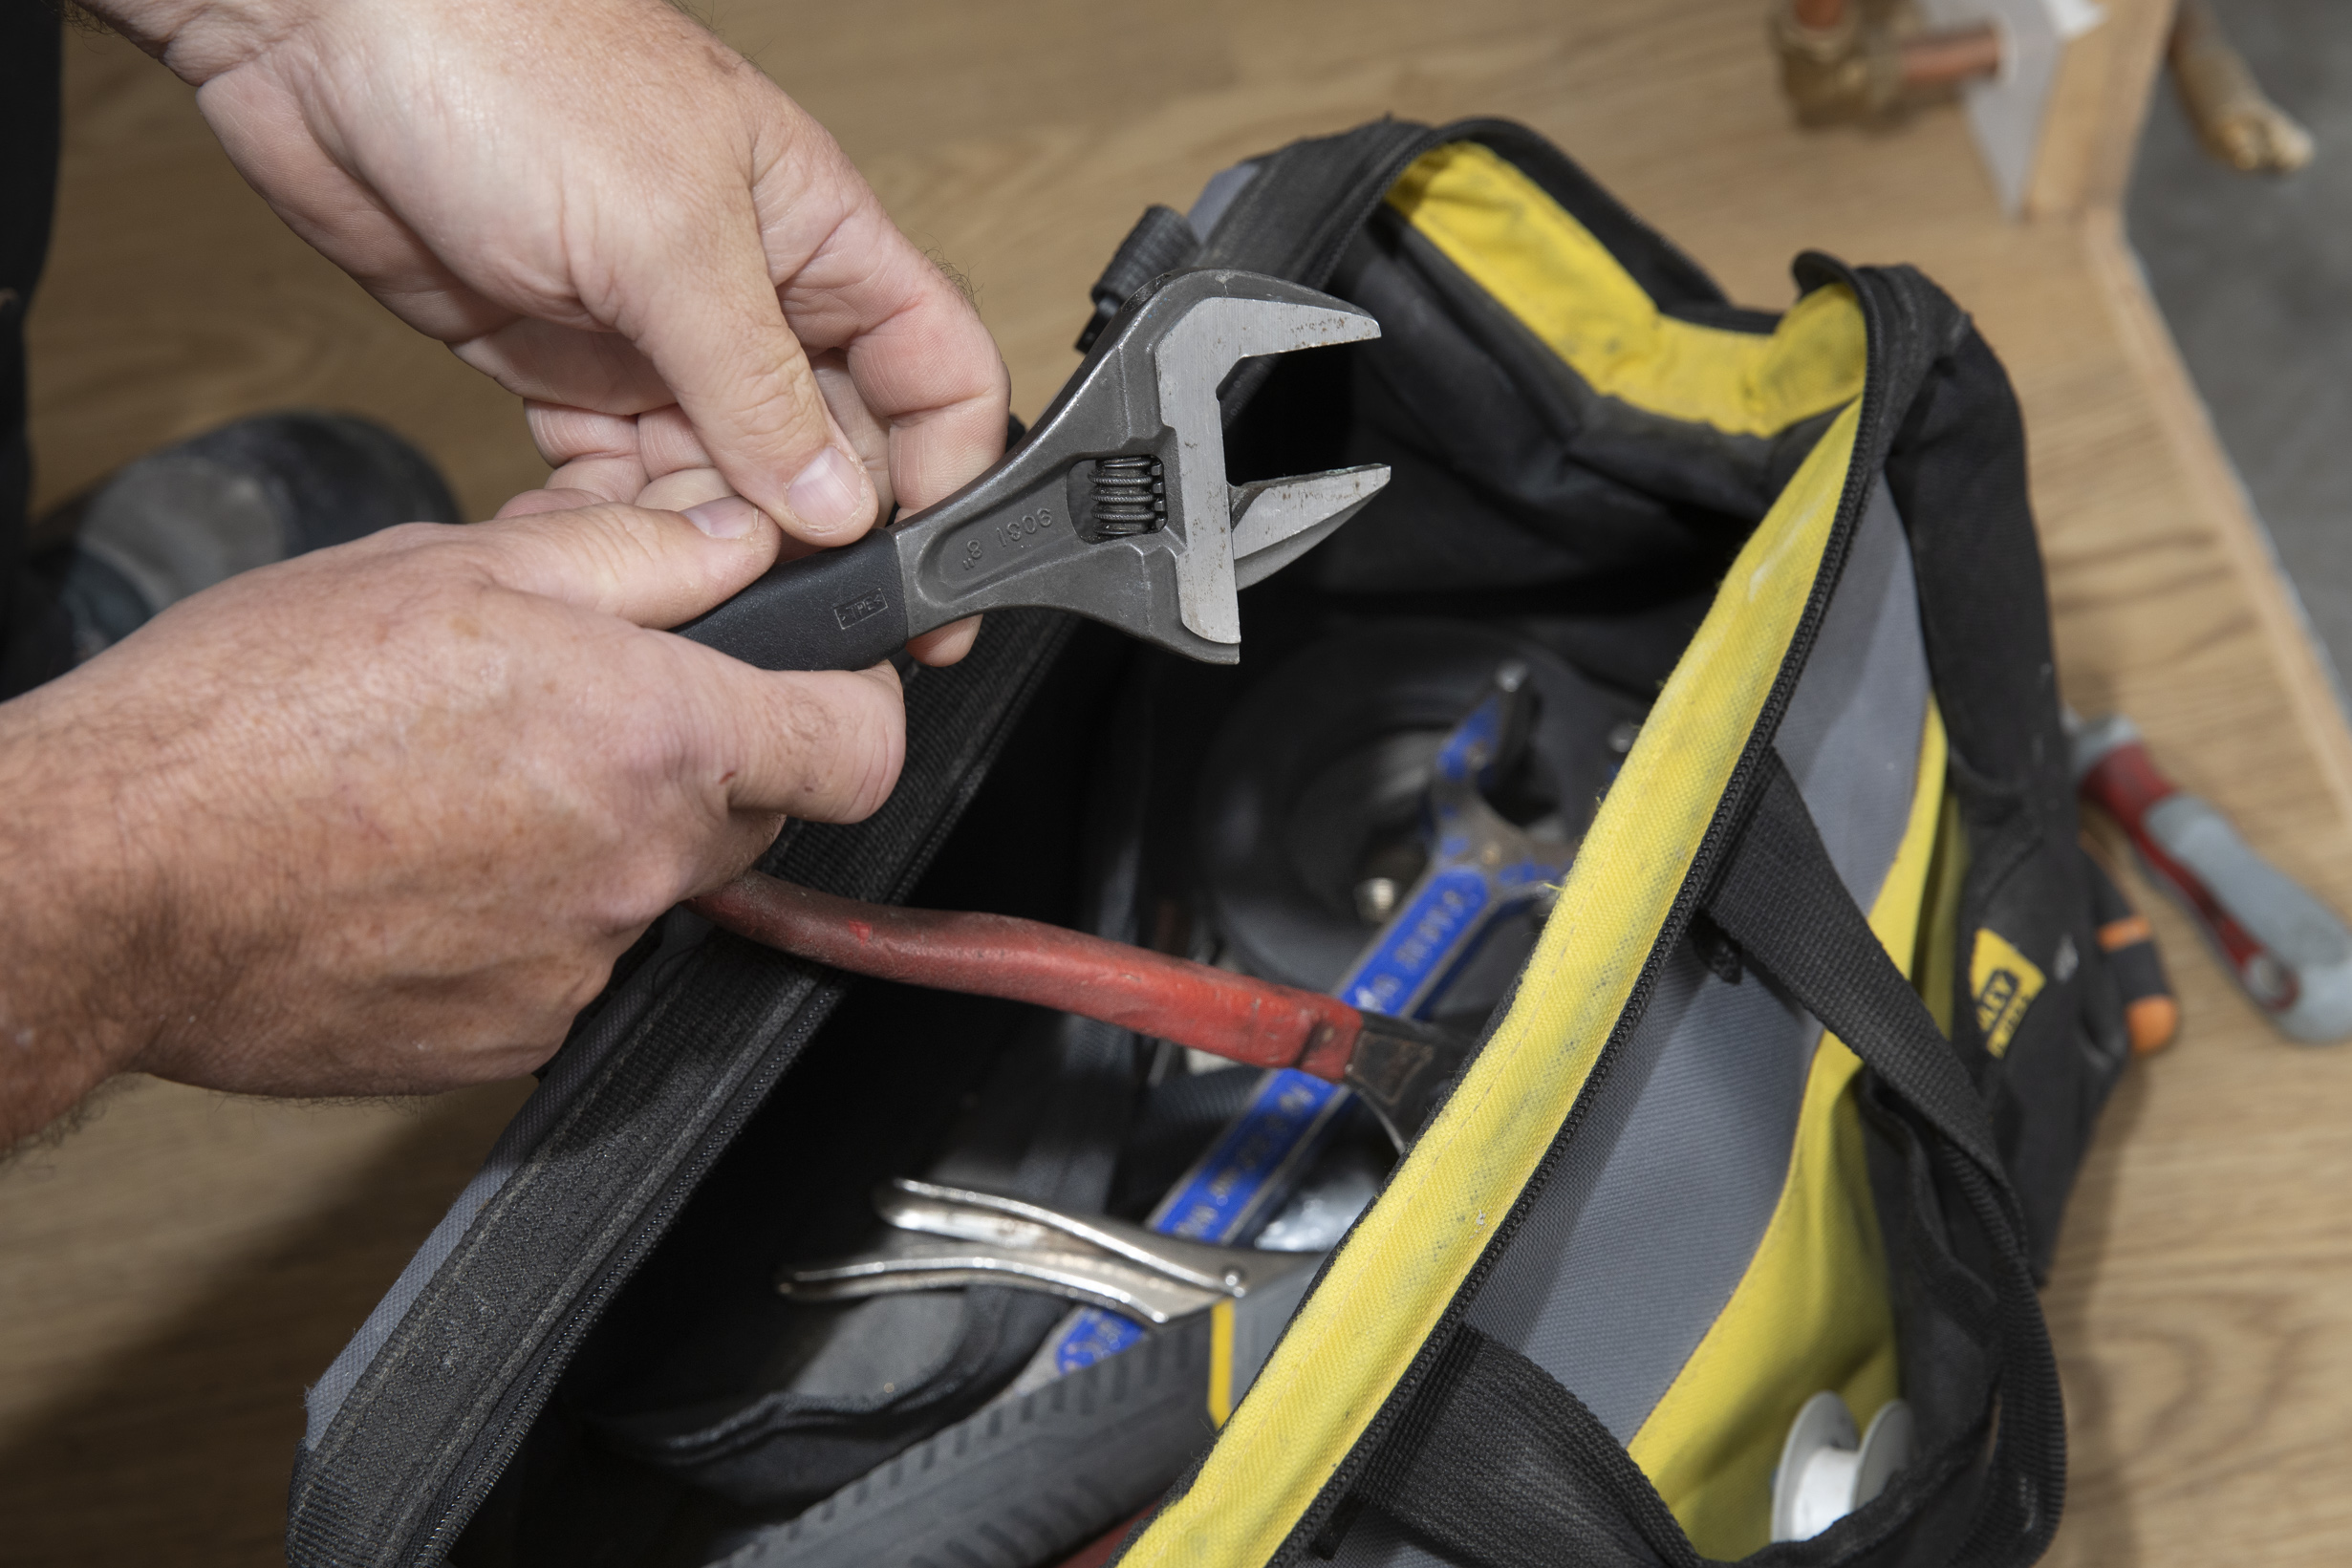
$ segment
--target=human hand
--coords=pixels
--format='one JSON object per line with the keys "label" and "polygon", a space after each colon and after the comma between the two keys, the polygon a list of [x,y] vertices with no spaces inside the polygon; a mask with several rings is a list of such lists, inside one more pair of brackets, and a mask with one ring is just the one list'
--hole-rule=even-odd
{"label": "human hand", "polygon": [[652,627],[677,624],[742,590],[775,558],[776,531],[743,501],[725,500],[687,517],[616,505],[459,527],[413,525],[253,571],[183,601],[78,670],[0,708],[0,853],[12,868],[0,944],[0,1145],[46,1124],[111,1072],[140,1070],[212,1087],[276,1094],[410,1093],[515,1076],[543,1063],[635,936],[679,900],[724,883],[770,843],[784,815],[849,822],[874,810],[894,784],[903,753],[903,717],[894,672],[766,674]]}
{"label": "human hand", "polygon": [[[557,501],[678,502],[647,486],[681,474],[693,502],[731,489],[811,546],[851,542],[895,504],[919,510],[982,471],[1003,449],[1007,392],[1003,362],[970,305],[895,227],[828,134],[750,64],[660,0],[98,0],[97,9],[199,88],[198,102],[241,170],[292,226],[399,315],[525,397]],[[969,631],[925,645],[934,660],[969,645]]]}

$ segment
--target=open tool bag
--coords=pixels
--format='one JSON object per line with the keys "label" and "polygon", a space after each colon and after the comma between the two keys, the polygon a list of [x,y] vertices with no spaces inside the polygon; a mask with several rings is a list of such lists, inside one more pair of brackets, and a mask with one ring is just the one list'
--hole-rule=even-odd
{"label": "open tool bag", "polygon": [[[834,975],[675,913],[629,956],[475,1181],[311,1397],[291,1498],[290,1557],[307,1565],[1049,1564],[1091,1544],[1130,1564],[1886,1564],[2030,1562],[2057,1526],[2065,1475],[2061,1389],[2035,1288],[2098,1111],[2127,1054],[2078,839],[2018,413],[2002,370],[1959,309],[1916,272],[1801,257],[1787,313],[1745,311],[1543,140],[1510,123],[1381,124],[1274,152],[1214,181],[1190,214],[1148,213],[1097,289],[1098,324],[1167,269],[1241,268],[1323,288],[1379,317],[1379,340],[1246,364],[1224,392],[1231,479],[1382,462],[1390,487],[1314,553],[1243,595],[1243,663],[1194,666],[1059,614],[996,614],[961,665],[911,677],[904,782],[866,824],[789,827],[763,866],[785,881],[865,900],[1021,914],[1324,990],[1451,936],[1415,899],[1459,870],[1497,909],[1427,991],[1391,1000],[1477,1039],[1468,1065],[1401,1148],[1328,1085],[1219,1064],[1076,1015]],[[1213,1304],[1107,1312],[975,1266],[910,1291],[825,1296],[897,1229],[1002,1244],[1025,1224],[1146,1285],[1204,1288]],[[1551,869],[1511,883],[1428,824],[1443,779],[1473,777],[1491,841]],[[1222,1278],[1152,1251],[1176,1235],[1258,1247]],[[1457,723],[1508,710],[1521,728],[1449,776]]]}

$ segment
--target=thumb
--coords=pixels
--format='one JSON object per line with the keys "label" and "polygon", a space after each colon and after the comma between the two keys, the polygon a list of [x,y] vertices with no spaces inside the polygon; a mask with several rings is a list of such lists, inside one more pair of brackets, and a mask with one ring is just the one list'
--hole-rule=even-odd
{"label": "thumb", "polygon": [[776,560],[781,541],[776,527],[744,499],[727,495],[677,513],[614,503],[510,516],[470,526],[458,534],[486,575],[502,586],[655,628],[672,627],[717,606],[753,582]]}
{"label": "thumb", "polygon": [[646,299],[636,341],[670,389],[714,463],[734,488],[798,538],[817,546],[849,543],[874,525],[879,505],[874,486],[826,403],[807,354],[785,317],[746,196],[744,210],[717,227],[722,250],[713,256],[705,247],[656,268],[659,281]]}

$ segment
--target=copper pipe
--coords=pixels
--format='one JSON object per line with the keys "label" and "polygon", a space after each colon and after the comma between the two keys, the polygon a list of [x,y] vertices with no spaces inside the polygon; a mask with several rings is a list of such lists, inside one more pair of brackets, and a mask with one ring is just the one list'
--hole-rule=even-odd
{"label": "copper pipe", "polygon": [[1998,29],[1990,22],[1952,31],[1920,34],[1900,42],[1901,82],[1906,89],[1945,86],[1997,74],[2001,64],[2001,40]]}

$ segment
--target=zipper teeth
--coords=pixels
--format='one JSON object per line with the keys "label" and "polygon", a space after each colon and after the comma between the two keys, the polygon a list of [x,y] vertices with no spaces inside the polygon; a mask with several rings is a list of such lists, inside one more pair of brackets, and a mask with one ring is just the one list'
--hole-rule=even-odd
{"label": "zipper teeth", "polygon": [[[1402,1415],[1495,1265],[1516,1236],[1608,1075],[1655,988],[1664,955],[1686,928],[1743,811],[1725,805],[1744,806],[1766,748],[1804,667],[1858,524],[1869,483],[1860,460],[1870,452],[1884,411],[1888,368],[1884,362],[1884,324],[1868,291],[1854,288],[1865,317],[1866,339],[1866,383],[1850,465],[1823,565],[1835,565],[1835,572],[1820,572],[1778,676],[1658,936],[1613,1029],[1560,1130],[1484,1250],[1464,1276],[1443,1316],[1312,1504],[1297,1520],[1273,1564],[1295,1563]],[[1859,274],[1836,263],[1843,281],[1855,286]]]}
{"label": "zipper teeth", "polygon": [[[847,991],[848,984],[837,981],[813,985],[792,1006],[792,1040],[771,1072],[747,1079],[698,1140],[696,1151],[676,1170],[619,1248],[612,1254],[514,1385],[499,1402],[466,1449],[469,1454],[487,1451],[495,1459],[472,1466],[474,1475],[444,1481],[438,1493],[448,1500],[403,1561],[421,1565],[440,1560],[495,1486],[546,1405],[545,1395],[571,1363],[572,1350],[598,1322],[617,1281],[633,1277],[636,1263],[668,1233],[677,1214],[699,1190],[710,1167],[728,1149]],[[975,765],[960,768],[938,819],[919,843],[892,892],[901,898],[953,831],[1042,682],[1066,648],[1075,622],[1066,614],[1050,629],[1031,662],[1015,699],[1003,708]],[[811,1001],[821,999],[822,1010],[803,1024]]]}

